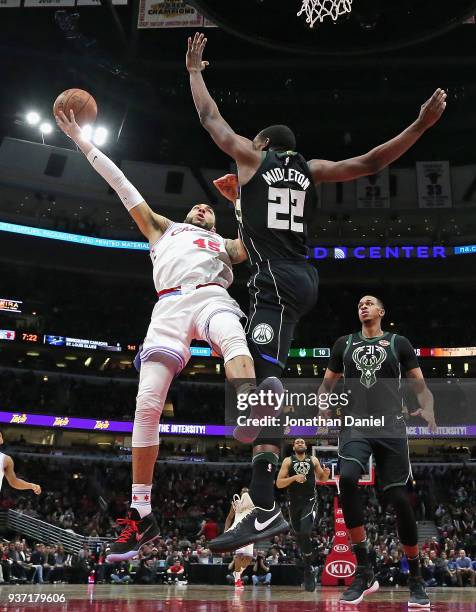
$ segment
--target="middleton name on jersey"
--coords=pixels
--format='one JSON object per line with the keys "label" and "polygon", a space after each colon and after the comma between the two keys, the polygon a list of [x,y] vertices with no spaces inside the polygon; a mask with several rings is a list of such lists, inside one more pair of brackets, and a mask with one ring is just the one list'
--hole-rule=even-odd
{"label": "middleton name on jersey", "polygon": [[284,168],[276,167],[266,172],[261,175],[268,185],[272,185],[279,182],[290,182],[299,184],[303,190],[307,190],[311,183],[310,179],[302,173],[292,168]]}

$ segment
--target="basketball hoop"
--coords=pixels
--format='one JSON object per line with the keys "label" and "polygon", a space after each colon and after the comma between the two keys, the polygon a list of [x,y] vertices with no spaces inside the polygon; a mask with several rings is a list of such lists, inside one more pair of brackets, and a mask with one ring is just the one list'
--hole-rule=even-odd
{"label": "basketball hoop", "polygon": [[352,0],[302,0],[301,10],[296,14],[299,16],[305,14],[306,18],[306,22],[312,29],[316,21],[322,22],[326,17],[331,17],[335,21],[342,15],[351,12],[352,6]]}

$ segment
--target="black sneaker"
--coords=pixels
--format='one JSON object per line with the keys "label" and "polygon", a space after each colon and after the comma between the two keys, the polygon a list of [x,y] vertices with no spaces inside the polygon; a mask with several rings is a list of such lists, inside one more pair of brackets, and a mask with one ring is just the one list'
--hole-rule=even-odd
{"label": "black sneaker", "polygon": [[310,565],[306,565],[304,568],[304,577],[303,582],[305,590],[310,592],[314,592],[316,588],[316,571],[314,567]]}
{"label": "black sneaker", "polygon": [[213,540],[209,544],[209,549],[214,552],[224,552],[233,551],[255,542],[262,540],[269,539],[275,535],[289,530],[289,526],[278,506],[274,502],[273,509],[267,510],[254,506],[252,506],[245,516],[234,526]]}
{"label": "black sneaker", "polygon": [[430,608],[430,600],[426,592],[425,587],[425,583],[421,577],[409,577],[409,584],[410,596],[408,602],[408,607],[415,608]]}
{"label": "black sneaker", "polygon": [[353,582],[346,591],[343,592],[339,601],[343,603],[355,604],[359,604],[365,596],[369,595],[375,592],[379,589],[379,584],[375,577],[372,569],[363,565],[357,567]]}
{"label": "black sneaker", "polygon": [[149,544],[159,536],[159,530],[155,518],[152,513],[141,519],[137,510],[133,507],[129,512],[126,519],[118,519],[116,524],[124,525],[124,529],[120,534],[117,539],[106,548],[106,562],[112,563],[130,559],[138,555],[139,551],[144,545]]}
{"label": "black sneaker", "polygon": [[[261,405],[253,406],[246,418],[253,419],[260,419],[264,417],[276,417],[280,415],[278,409],[279,403],[278,398],[281,399],[284,392],[284,388],[280,380],[276,377],[267,377],[252,393],[266,393],[271,392],[271,400]],[[235,427],[233,433],[233,437],[240,442],[247,444],[253,443],[260,433],[262,426],[244,425]]]}

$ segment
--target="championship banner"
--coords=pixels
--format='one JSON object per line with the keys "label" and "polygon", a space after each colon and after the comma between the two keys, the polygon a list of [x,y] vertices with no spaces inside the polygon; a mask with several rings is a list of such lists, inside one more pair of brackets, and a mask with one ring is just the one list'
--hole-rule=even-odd
{"label": "championship banner", "polygon": [[356,194],[357,208],[389,208],[390,206],[389,168],[387,167],[380,172],[376,174],[360,178],[356,180]]}
{"label": "championship banner", "polygon": [[180,27],[185,28],[215,27],[213,23],[206,19],[194,8],[190,6],[185,2],[180,0],[140,0],[138,23],[138,28],[176,28]]}
{"label": "championship banner", "polygon": [[0,8],[5,7],[3,8],[20,7],[21,3],[21,0],[0,0]]}
{"label": "championship banner", "polygon": [[447,208],[452,207],[452,200],[449,161],[436,161],[434,162],[416,162],[419,206],[422,208]]}

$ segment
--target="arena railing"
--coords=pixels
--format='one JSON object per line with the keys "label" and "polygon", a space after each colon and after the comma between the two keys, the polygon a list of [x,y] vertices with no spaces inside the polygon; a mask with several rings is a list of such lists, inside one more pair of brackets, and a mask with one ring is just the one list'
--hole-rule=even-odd
{"label": "arena railing", "polygon": [[6,514],[0,515],[3,525],[9,529],[37,542],[50,545],[55,545],[62,544],[66,552],[77,555],[86,543],[92,552],[96,550],[109,540],[107,538],[84,536],[53,525],[31,516],[11,509],[10,508]]}

